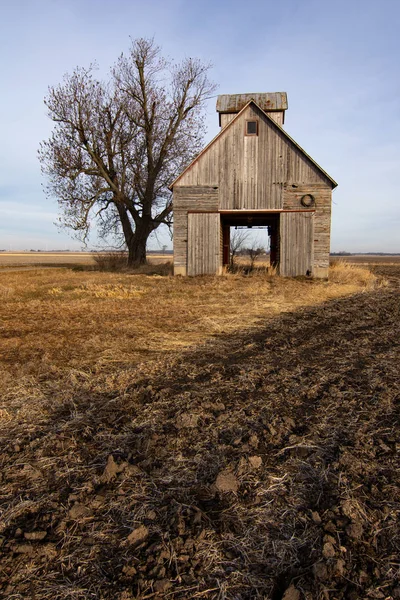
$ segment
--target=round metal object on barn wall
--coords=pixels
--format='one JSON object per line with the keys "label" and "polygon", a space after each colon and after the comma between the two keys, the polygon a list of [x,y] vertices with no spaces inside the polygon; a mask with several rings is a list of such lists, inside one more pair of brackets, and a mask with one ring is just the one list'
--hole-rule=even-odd
{"label": "round metal object on barn wall", "polygon": [[303,206],[307,208],[313,207],[315,204],[315,199],[313,195],[309,194],[306,194],[301,197],[300,201]]}

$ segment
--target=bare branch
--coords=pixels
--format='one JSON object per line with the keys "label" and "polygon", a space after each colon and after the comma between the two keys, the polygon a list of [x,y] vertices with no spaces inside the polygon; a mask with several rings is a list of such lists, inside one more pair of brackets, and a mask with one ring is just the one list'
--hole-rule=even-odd
{"label": "bare branch", "polygon": [[160,48],[150,39],[139,39],[132,42],[128,54],[120,56],[113,68],[108,82],[101,82],[95,78],[96,65],[77,69],[58,86],[50,88],[45,103],[55,126],[50,138],[41,145],[39,153],[43,173],[47,179],[47,193],[57,199],[62,212],[61,224],[87,238],[91,227],[97,223],[100,233],[123,237],[128,247],[131,262],[144,262],[147,237],[162,223],[171,225],[172,213],[171,195],[168,186],[201,149],[204,135],[204,104],[215,88],[208,78],[209,66],[195,59],[187,59],[176,65],[162,57]]}
{"label": "bare branch", "polygon": [[248,230],[240,229],[234,229],[230,236],[230,265],[232,269],[234,267],[235,259],[239,252],[244,249],[245,244],[247,241],[250,235]]}

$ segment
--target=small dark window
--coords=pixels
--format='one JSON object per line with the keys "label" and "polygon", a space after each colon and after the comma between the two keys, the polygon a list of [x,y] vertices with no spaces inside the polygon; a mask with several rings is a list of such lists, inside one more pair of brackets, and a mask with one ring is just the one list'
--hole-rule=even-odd
{"label": "small dark window", "polygon": [[258,122],[256,121],[252,121],[248,120],[250,121],[246,121],[246,135],[257,135],[258,133]]}

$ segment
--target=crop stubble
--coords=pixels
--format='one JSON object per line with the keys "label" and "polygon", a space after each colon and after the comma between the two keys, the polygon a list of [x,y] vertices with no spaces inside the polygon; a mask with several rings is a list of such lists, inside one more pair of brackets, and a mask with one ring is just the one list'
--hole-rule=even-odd
{"label": "crop stubble", "polygon": [[4,415],[2,459],[2,589],[6,597],[21,598],[189,598],[230,599],[399,598],[400,539],[398,521],[400,504],[398,392],[398,267],[375,267],[393,281],[391,286],[284,313],[247,332],[225,333],[212,342],[177,355],[169,353],[159,362],[141,363],[123,375],[75,370],[61,388],[59,379],[35,373],[29,409],[9,395]]}

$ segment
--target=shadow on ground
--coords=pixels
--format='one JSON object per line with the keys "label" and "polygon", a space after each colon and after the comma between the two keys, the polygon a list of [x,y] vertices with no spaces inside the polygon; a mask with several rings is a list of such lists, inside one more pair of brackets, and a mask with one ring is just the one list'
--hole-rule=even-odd
{"label": "shadow on ground", "polygon": [[131,598],[282,599],[288,600],[315,599],[399,598],[400,540],[398,518],[400,507],[398,379],[399,349],[399,297],[394,286],[280,316],[255,333],[229,336],[167,361],[150,376],[132,374],[130,387],[117,396],[98,392],[48,393],[41,418],[37,423],[16,422],[3,428],[2,456],[1,591],[8,598]]}

